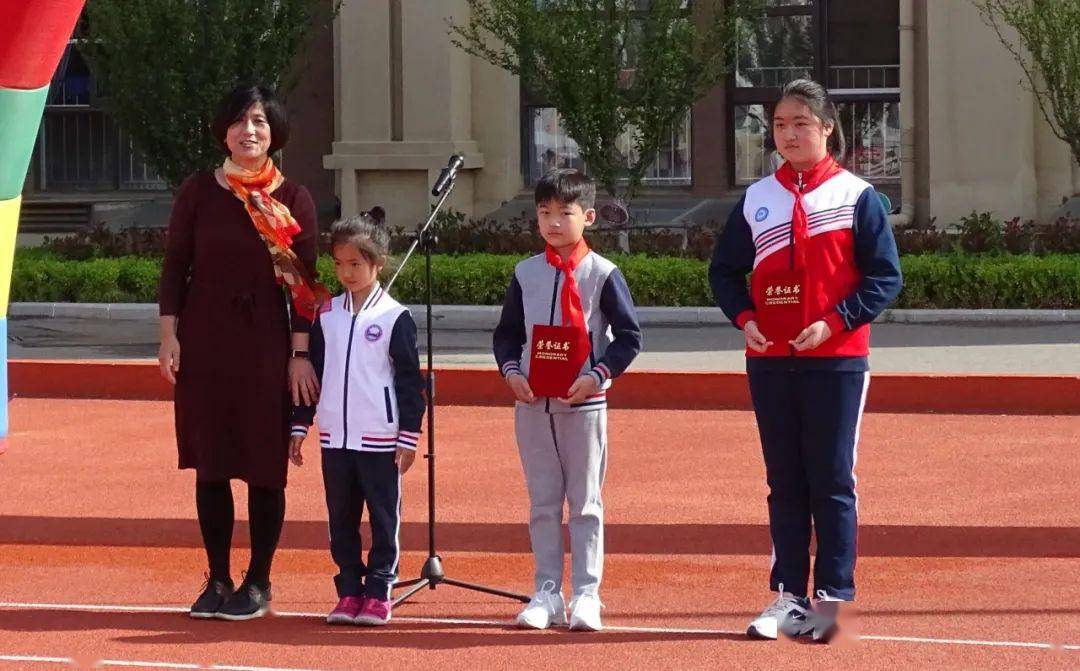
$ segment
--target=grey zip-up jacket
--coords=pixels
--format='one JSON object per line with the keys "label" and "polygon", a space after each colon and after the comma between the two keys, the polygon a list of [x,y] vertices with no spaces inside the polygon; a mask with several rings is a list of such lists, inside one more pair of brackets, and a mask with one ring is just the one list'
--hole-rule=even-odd
{"label": "grey zip-up jacket", "polygon": [[[581,403],[571,406],[557,399],[539,398],[530,405],[536,409],[551,413],[586,411],[606,406],[606,391],[611,385],[611,380],[624,372],[642,348],[642,337],[634,304],[624,277],[614,263],[591,251],[580,262],[573,273],[579,289],[591,346],[591,353],[580,373],[595,376],[600,392]],[[517,263],[506,294],[499,321],[493,336],[494,356],[504,376],[520,374],[528,378],[530,360],[526,354],[532,351],[532,332],[535,325],[562,325],[561,293],[564,282],[563,272],[548,263],[543,253]]]}

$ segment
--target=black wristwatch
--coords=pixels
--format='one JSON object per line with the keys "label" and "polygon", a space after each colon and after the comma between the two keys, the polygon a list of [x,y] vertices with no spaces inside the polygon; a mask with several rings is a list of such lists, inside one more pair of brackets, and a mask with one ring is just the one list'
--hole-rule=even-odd
{"label": "black wristwatch", "polygon": [[291,355],[292,359],[293,358],[309,359],[309,353],[307,350],[303,350],[293,349]]}

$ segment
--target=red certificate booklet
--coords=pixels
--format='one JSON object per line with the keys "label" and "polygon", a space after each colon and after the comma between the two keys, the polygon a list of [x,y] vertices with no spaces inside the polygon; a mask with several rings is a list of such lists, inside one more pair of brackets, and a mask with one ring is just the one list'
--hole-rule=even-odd
{"label": "red certificate booklet", "polygon": [[786,353],[790,351],[789,341],[794,340],[806,326],[804,293],[805,289],[805,272],[801,270],[784,270],[771,271],[755,283],[754,305],[759,329],[766,339],[774,343],[767,353]]}
{"label": "red certificate booklet", "polygon": [[533,393],[539,397],[565,398],[570,387],[578,376],[589,355],[587,347],[583,348],[579,330],[573,327],[534,325],[533,330],[528,381]]}

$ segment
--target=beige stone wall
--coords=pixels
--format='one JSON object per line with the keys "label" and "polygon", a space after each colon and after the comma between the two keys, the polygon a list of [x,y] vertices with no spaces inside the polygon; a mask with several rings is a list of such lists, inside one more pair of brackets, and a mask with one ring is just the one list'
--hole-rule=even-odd
{"label": "beige stone wall", "polygon": [[[348,215],[378,204],[387,210],[389,224],[409,226],[423,220],[431,209],[430,187],[452,153],[463,152],[466,161],[448,205],[471,216],[484,214],[515,195],[521,187],[517,79],[462,52],[449,42],[447,19],[460,23],[469,18],[466,0],[345,0],[335,26],[335,65],[337,97],[336,142],[323,164],[336,172],[343,214]],[[400,84],[395,80],[394,71],[400,71]]]}
{"label": "beige stone wall", "polygon": [[390,39],[387,0],[343,0],[334,24],[335,42],[334,65],[337,108],[335,129],[337,141],[385,141],[390,139]]}
{"label": "beige stone wall", "polygon": [[316,4],[315,32],[307,49],[298,55],[294,66],[301,74],[295,88],[287,94],[286,102],[290,123],[301,131],[293,136],[293,140],[283,152],[283,170],[290,179],[307,187],[315,201],[321,225],[327,226],[333,218],[335,210],[335,189],[333,173],[324,169],[323,158],[334,139],[334,88],[333,53],[334,45],[330,20],[332,0],[319,0]]}
{"label": "beige stone wall", "polygon": [[472,108],[473,136],[485,158],[485,169],[476,172],[473,211],[479,216],[493,211],[520,193],[522,188],[520,88],[519,81],[516,76],[476,58],[468,57],[472,71],[473,91]]}
{"label": "beige stone wall", "polygon": [[915,90],[911,96],[915,104],[914,131],[915,216],[920,222],[926,222],[930,217],[930,199],[931,193],[929,163],[926,159],[930,154],[929,134],[925,129],[929,128],[930,108],[927,94],[929,89],[928,76],[929,71],[927,37],[929,32],[927,24],[928,20],[926,3],[920,0],[915,2],[914,57],[914,69]]}
{"label": "beige stone wall", "polygon": [[925,66],[919,77],[917,128],[918,141],[917,172],[918,191],[917,212],[920,218],[936,217],[939,224],[949,224],[973,210],[990,211],[1000,217],[1046,218],[1072,189],[1072,162],[1066,145],[1053,137],[1037,107],[1034,95],[1021,84],[1023,73],[991,28],[983,24],[976,9],[968,2],[919,1],[922,33],[917,36],[917,49],[926,48],[917,58],[917,66]]}

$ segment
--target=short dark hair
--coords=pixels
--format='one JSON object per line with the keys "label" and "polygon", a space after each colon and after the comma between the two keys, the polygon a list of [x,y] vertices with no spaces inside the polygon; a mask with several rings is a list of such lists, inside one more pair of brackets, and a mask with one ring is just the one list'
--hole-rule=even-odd
{"label": "short dark hair", "polygon": [[551,170],[540,179],[535,188],[535,202],[537,206],[554,200],[562,204],[569,205],[577,202],[584,211],[594,208],[596,193],[596,182],[579,170],[575,169],[560,168]]}
{"label": "short dark hair", "polygon": [[335,247],[346,244],[354,246],[369,262],[374,263],[380,258],[389,255],[390,235],[384,225],[385,215],[383,208],[376,206],[369,211],[335,222],[330,228],[330,247],[332,252]]}
{"label": "short dark hair", "polygon": [[211,125],[211,131],[213,136],[224,150],[228,152],[226,137],[228,128],[243,117],[249,108],[256,103],[262,103],[271,131],[271,142],[268,153],[272,154],[286,145],[289,139],[290,129],[284,105],[277,97],[274,91],[268,87],[248,84],[240,84],[230,91],[219,102],[216,113]]}
{"label": "short dark hair", "polygon": [[[784,86],[777,104],[785,99],[793,99],[805,104],[818,119],[824,123],[832,123],[833,131],[827,141],[827,151],[838,161],[844,158],[846,150],[846,143],[836,106],[829,96],[825,88],[817,82],[809,79],[795,79]],[[769,113],[771,135],[771,120],[775,112],[776,105],[773,105]]]}

